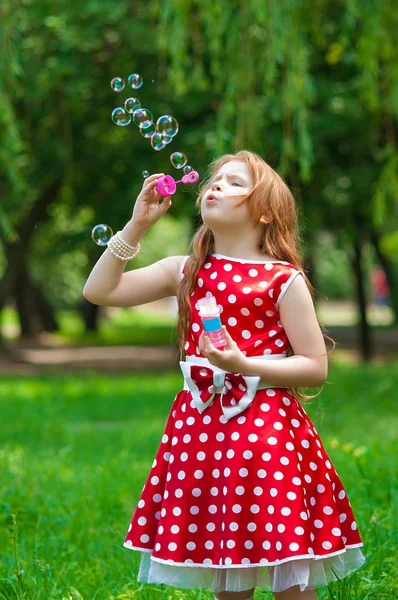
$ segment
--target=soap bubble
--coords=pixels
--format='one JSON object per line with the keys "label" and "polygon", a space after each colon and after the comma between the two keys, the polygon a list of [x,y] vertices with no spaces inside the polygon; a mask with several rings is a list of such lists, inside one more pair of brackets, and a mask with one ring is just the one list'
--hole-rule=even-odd
{"label": "soap bubble", "polygon": [[149,172],[147,170],[143,170],[145,171],[142,171],[142,175],[144,178],[145,179],[149,176]]}
{"label": "soap bubble", "polygon": [[166,145],[166,143],[163,139],[163,136],[157,132],[155,132],[151,137],[151,144],[154,149],[158,151],[162,150]]}
{"label": "soap bubble", "polygon": [[106,246],[113,235],[113,231],[108,225],[104,224],[98,224],[93,228],[92,233],[92,238],[95,243],[100,246]]}
{"label": "soap bubble", "polygon": [[163,134],[162,133],[162,137],[165,143],[168,144],[173,141],[173,137]]}
{"label": "soap bubble", "polygon": [[122,126],[125,126],[131,123],[131,117],[130,115],[124,108],[118,107],[113,110],[111,117],[115,124]]}
{"label": "soap bubble", "polygon": [[147,109],[143,108],[140,108],[133,112],[133,120],[134,122],[140,129],[149,127],[153,122],[153,116],[151,112]]}
{"label": "soap bubble", "polygon": [[110,83],[112,90],[116,91],[114,92],[119,92],[123,90],[125,86],[125,83],[123,79],[119,77],[116,77],[112,79]]}
{"label": "soap bubble", "polygon": [[143,80],[141,76],[139,74],[135,73],[133,74],[131,74],[128,78],[128,84],[134,89],[138,89],[142,86],[143,82]]}
{"label": "soap bubble", "polygon": [[174,137],[177,134],[179,127],[178,123],[176,119],[170,115],[164,115],[159,117],[156,123],[156,129],[158,133],[164,134],[170,137]]}
{"label": "soap bubble", "polygon": [[131,97],[126,100],[124,106],[127,111],[131,114],[136,110],[142,107],[138,99]]}
{"label": "soap bubble", "polygon": [[141,135],[146,138],[148,138],[152,137],[152,136],[155,131],[155,126],[152,122],[148,127],[142,128],[140,130]]}
{"label": "soap bubble", "polygon": [[189,165],[185,165],[187,166],[184,166],[183,171],[185,175],[191,173],[189,172],[193,171],[193,167]]}
{"label": "soap bubble", "polygon": [[187,162],[187,158],[184,153],[178,152],[174,152],[170,157],[171,164],[176,168],[179,169],[183,168],[186,164]]}

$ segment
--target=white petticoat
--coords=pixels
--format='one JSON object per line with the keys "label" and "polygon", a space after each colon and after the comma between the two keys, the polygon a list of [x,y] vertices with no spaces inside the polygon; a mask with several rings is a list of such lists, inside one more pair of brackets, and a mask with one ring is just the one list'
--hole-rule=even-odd
{"label": "white petticoat", "polygon": [[258,587],[268,591],[277,592],[285,590],[290,587],[300,585],[300,592],[328,585],[331,582],[345,577],[362,566],[366,560],[359,547],[351,547],[338,554],[325,558],[316,558],[289,560],[283,563],[271,566],[225,568],[189,566],[180,567],[151,560],[152,551],[141,552],[140,566],[137,581],[156,584],[166,584],[173,587],[187,589],[206,588],[211,590],[215,593],[223,591],[237,592]]}

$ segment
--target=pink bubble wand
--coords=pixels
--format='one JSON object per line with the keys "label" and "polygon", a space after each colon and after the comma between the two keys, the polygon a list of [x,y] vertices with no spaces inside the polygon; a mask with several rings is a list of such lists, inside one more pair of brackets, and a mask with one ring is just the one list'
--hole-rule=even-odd
{"label": "pink bubble wand", "polygon": [[176,191],[178,183],[188,184],[192,184],[199,180],[199,174],[195,171],[191,171],[191,172],[183,176],[181,180],[175,181],[173,177],[169,175],[166,175],[159,178],[156,188],[156,192],[160,195],[164,197],[173,195]]}

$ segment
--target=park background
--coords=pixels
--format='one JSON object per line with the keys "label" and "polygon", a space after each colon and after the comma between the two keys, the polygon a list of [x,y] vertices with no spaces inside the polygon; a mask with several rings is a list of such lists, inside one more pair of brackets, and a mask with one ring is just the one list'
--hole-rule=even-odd
{"label": "park background", "polygon": [[[307,409],[349,494],[365,545],[366,565],[351,577],[318,591],[319,598],[394,599],[398,592],[398,543],[397,426],[398,210],[397,118],[398,114],[398,7],[392,0],[370,1],[219,0],[80,1],[3,0],[0,9],[0,496],[0,598],[57,599],[175,598],[212,599],[206,590],[180,590],[137,583],[138,554],[122,548],[124,536],[159,443],[170,407],[183,378],[178,368],[175,297],[135,308],[97,307],[82,297],[84,283],[103,250],[90,239],[95,224],[106,223],[116,232],[127,223],[142,185],[142,170],[179,174],[169,162],[170,152],[183,151],[202,178],[214,157],[244,148],[257,152],[286,179],[296,198],[305,253],[305,268],[316,291],[314,299],[318,318],[338,345],[331,355],[328,380],[320,396]],[[168,255],[185,254],[199,222],[194,206],[195,190],[180,187],[167,214],[143,237],[141,252],[126,268],[141,268]],[[118,128],[109,116],[130,94],[157,116],[170,113],[178,119],[180,130],[171,144],[157,153],[133,124]],[[143,88],[115,93],[110,86],[111,78],[135,72],[143,76]],[[384,294],[377,294],[373,282],[376,268],[385,275]],[[257,589],[255,599],[272,597]]]}

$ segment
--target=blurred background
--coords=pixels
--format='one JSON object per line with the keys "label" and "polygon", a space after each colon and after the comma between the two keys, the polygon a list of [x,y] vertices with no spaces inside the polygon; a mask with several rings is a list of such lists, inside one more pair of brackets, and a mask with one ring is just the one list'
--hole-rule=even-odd
{"label": "blurred background", "polygon": [[[5,467],[0,490],[4,538],[4,574],[0,587],[3,598],[20,598],[24,589],[30,598],[132,598],[139,585],[135,580],[138,557],[121,547],[133,508],[154,458],[173,397],[182,386],[176,346],[176,297],[133,308],[98,307],[84,299],[81,291],[93,266],[104,250],[91,240],[92,227],[103,222],[117,232],[128,222],[143,181],[142,170],[180,175],[168,160],[172,151],[185,152],[189,164],[205,177],[208,163],[221,154],[247,148],[261,155],[289,183],[298,204],[307,273],[316,291],[315,303],[318,319],[338,345],[330,357],[330,373],[324,390],[308,410],[351,496],[370,561],[346,583],[318,592],[321,598],[394,598],[397,591],[397,475],[395,463],[398,419],[396,409],[398,334],[398,131],[398,6],[391,0],[360,2],[356,0],[247,0],[161,0],[81,0],[2,0],[0,11],[0,401],[1,416],[0,453]],[[125,269],[141,268],[171,254],[185,255],[199,220],[195,212],[196,186],[180,186],[166,215],[143,237],[141,252]],[[120,128],[111,121],[111,113],[132,95],[155,115],[172,114],[179,123],[179,133],[165,149],[156,152],[134,124]],[[180,591],[143,585],[140,597],[178,598]],[[132,72],[142,75],[143,87],[129,90],[126,79]],[[113,77],[123,77],[127,88],[116,94],[109,85]],[[182,597],[211,598],[195,589]]]}

